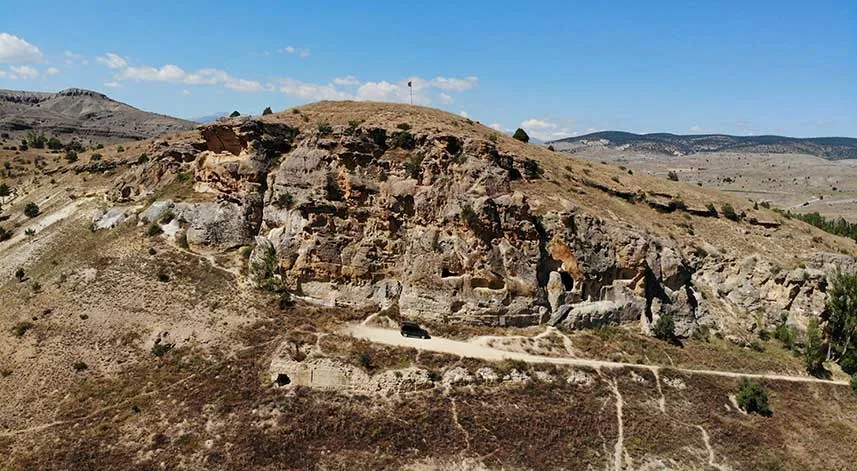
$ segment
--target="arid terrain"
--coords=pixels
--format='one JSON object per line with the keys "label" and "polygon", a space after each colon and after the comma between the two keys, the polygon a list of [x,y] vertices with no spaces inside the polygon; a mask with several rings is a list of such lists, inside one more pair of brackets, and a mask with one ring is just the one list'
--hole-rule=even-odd
{"label": "arid terrain", "polygon": [[[0,150],[8,196],[2,196],[0,264],[0,468],[6,470],[206,470],[353,469],[464,470],[850,470],[857,455],[857,397],[840,366],[828,361],[824,375],[810,377],[796,348],[772,335],[789,327],[800,333],[824,311],[832,274],[855,269],[856,243],[755,205],[748,198],[796,206],[811,195],[845,199],[857,193],[846,162],[817,161],[803,197],[786,195],[788,181],[805,174],[809,157],[776,155],[736,170],[744,156],[719,153],[665,160],[568,154],[517,141],[469,119],[430,108],[371,102],[320,102],[256,118],[231,118],[174,134],[68,154],[40,149]],[[772,415],[750,414],[737,404],[742,381],[750,379],[767,391]],[[402,320],[417,321],[431,333],[431,340],[404,339],[397,330]],[[675,338],[668,341],[654,337],[660,318],[675,319]],[[837,192],[821,192],[822,181],[836,180]],[[679,182],[664,178],[667,167],[679,174]]]}
{"label": "arid terrain", "polygon": [[857,159],[831,160],[809,154],[732,152],[700,153],[685,155],[670,155],[640,151],[622,150],[601,145],[567,148],[562,145],[554,145],[557,149],[579,158],[621,166],[642,174],[659,176],[666,178],[669,172],[675,172],[680,181],[712,187],[756,202],[768,202],[774,207],[797,213],[817,212],[828,218],[844,218],[852,223],[857,222]]}

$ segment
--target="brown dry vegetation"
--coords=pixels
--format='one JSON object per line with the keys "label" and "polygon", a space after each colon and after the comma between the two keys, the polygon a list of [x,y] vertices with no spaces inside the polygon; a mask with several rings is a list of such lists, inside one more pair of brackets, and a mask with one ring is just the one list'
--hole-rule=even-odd
{"label": "brown dry vegetation", "polygon": [[[2,209],[11,219],[0,224],[19,235],[41,219],[29,220],[21,214],[24,203],[36,200],[46,215],[76,203],[81,206],[66,219],[0,246],[0,282],[0,468],[4,470],[131,469],[396,469],[431,458],[446,462],[472,458],[496,469],[602,469],[612,462],[618,427],[611,381],[615,380],[625,402],[625,448],[637,467],[657,458],[674,459],[676,469],[710,469],[699,425],[709,433],[716,460],[737,469],[849,469],[857,452],[857,397],[845,386],[766,382],[774,415],[770,418],[744,415],[730,406],[729,395],[737,392],[737,380],[680,374],[663,369],[661,377],[681,377],[688,388],[681,390],[662,385],[667,413],[659,411],[657,385],[651,372],[635,371],[646,383],[635,382],[628,370],[595,373],[592,387],[567,384],[567,369],[550,368],[554,382],[438,388],[384,399],[304,389],[275,388],[267,380],[270,357],[284,340],[296,348],[318,341],[321,351],[375,371],[413,365],[437,373],[455,364],[473,371],[485,362],[426,352],[378,346],[336,334],[345,323],[363,319],[372,312],[304,306],[280,311],[273,295],[248,289],[243,278],[244,260],[238,252],[215,257],[194,253],[147,234],[131,220],[110,231],[91,232],[89,217],[114,179],[161,139],[101,148],[102,160],[119,162],[117,168],[103,173],[75,173],[59,154],[47,154],[47,167],[35,168],[36,149],[19,154],[0,150],[0,163],[10,162],[16,177],[4,179],[20,196]],[[855,244],[764,210],[752,211],[748,202],[706,189],[651,177],[631,176],[615,167],[578,160],[517,141],[464,118],[425,108],[373,103],[322,103],[264,117],[311,131],[322,122],[344,126],[354,119],[391,128],[406,121],[416,132],[429,129],[497,141],[502,150],[539,161],[545,178],[514,183],[532,195],[530,203],[540,209],[573,203],[603,217],[633,221],[642,230],[671,235],[691,246],[709,241],[736,255],[755,251],[776,254],[785,266],[796,261],[791,257],[814,246],[855,254]],[[716,339],[688,341],[681,348],[618,329],[570,334],[574,348],[587,357],[681,367],[756,372],[800,373],[800,360],[771,341],[762,353],[736,347]],[[661,214],[643,203],[623,200],[586,184],[587,179],[625,191],[676,195],[691,207],[728,202],[762,219],[781,220],[784,225],[776,230],[677,213]],[[430,325],[431,333],[461,338],[479,335],[532,335],[536,330]],[[177,181],[160,189],[159,197],[192,197],[188,183]],[[150,352],[157,338],[177,345],[160,358]],[[540,369],[513,362],[490,365],[500,371]],[[18,338],[10,329],[22,321],[33,325]],[[22,266],[29,280],[21,283],[12,274]],[[75,372],[74,363],[85,362],[89,369]],[[81,153],[79,163],[88,163],[91,151]]]}

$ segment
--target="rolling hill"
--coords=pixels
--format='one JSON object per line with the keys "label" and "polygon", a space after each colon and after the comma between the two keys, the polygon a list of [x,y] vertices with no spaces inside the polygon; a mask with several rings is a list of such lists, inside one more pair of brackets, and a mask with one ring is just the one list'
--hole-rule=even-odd
{"label": "rolling hill", "polygon": [[780,153],[809,154],[833,160],[857,158],[857,139],[844,137],[796,138],[777,136],[734,136],[721,134],[679,135],[664,133],[638,134],[616,131],[605,131],[548,142],[559,150],[571,150],[575,148],[593,145],[605,145],[611,147],[620,147],[627,146],[627,150],[672,154],[691,154],[703,152],[715,152]]}

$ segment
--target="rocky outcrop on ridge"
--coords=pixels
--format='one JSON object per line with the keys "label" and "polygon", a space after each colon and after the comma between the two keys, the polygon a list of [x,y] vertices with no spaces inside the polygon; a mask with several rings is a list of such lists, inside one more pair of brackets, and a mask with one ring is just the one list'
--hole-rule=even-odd
{"label": "rocky outcrop on ridge", "polygon": [[145,213],[151,222],[168,208],[179,222],[192,250],[225,251],[255,244],[249,271],[258,284],[270,279],[303,299],[326,305],[395,308],[405,317],[447,323],[518,326],[548,323],[569,329],[638,322],[645,333],[662,314],[674,317],[679,335],[688,336],[701,326],[728,329],[737,324],[750,330],[777,323],[784,311],[797,326],[823,310],[827,275],[840,265],[854,264],[852,257],[817,254],[802,272],[777,272],[773,262],[759,257],[740,259],[716,253],[700,256],[686,241],[666,237],[602,215],[567,200],[557,205],[534,204],[526,186],[543,178],[539,162],[489,139],[429,128],[388,127],[351,123],[302,128],[282,122],[241,118],[202,127],[197,140],[152,146],[148,162],[136,166],[117,183],[110,197],[118,203],[143,200],[185,179],[193,191],[182,201],[158,201]]}

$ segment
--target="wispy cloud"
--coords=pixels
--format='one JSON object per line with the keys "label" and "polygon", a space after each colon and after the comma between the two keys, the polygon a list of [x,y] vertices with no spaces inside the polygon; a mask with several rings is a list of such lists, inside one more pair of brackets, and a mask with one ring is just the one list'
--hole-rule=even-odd
{"label": "wispy cloud", "polygon": [[47,76],[51,76],[56,75],[60,73],[60,71],[58,68],[54,67],[48,67],[50,68],[46,69],[45,74]]}
{"label": "wispy cloud", "polygon": [[80,54],[67,50],[63,54],[65,58],[64,62],[68,65],[73,65],[79,63],[84,65],[88,65],[89,61],[81,54]]}
{"label": "wispy cloud", "polygon": [[32,67],[28,66],[11,66],[10,70],[20,78],[23,79],[31,79],[35,78],[39,76],[38,70]]}
{"label": "wispy cloud", "polygon": [[34,63],[42,60],[43,55],[39,48],[23,39],[19,37],[6,33],[0,33],[0,63]]}
{"label": "wispy cloud", "polygon": [[567,127],[562,124],[549,119],[531,118],[520,123],[520,126],[530,135],[538,139],[545,141],[554,140],[575,135],[576,133],[572,131]]}
{"label": "wispy cloud", "polygon": [[97,61],[111,69],[122,69],[128,66],[128,63],[126,59],[117,54],[108,52],[104,56],[95,58]]}
{"label": "wispy cloud", "polygon": [[277,52],[281,54],[287,54],[296,55],[301,58],[308,58],[311,54],[311,50],[303,48],[299,48],[292,46],[288,46],[283,48],[277,49]]}

